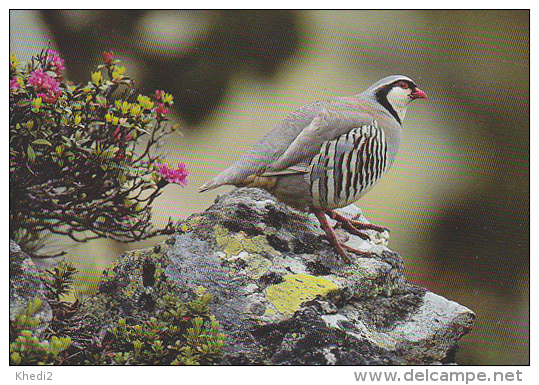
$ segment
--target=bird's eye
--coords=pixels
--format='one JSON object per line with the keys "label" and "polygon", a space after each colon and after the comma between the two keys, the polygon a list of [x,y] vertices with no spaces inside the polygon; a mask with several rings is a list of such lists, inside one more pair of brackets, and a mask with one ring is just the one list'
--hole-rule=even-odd
{"label": "bird's eye", "polygon": [[408,83],[407,83],[403,81],[400,81],[395,84],[399,87],[400,87],[404,89],[408,89],[409,87]]}

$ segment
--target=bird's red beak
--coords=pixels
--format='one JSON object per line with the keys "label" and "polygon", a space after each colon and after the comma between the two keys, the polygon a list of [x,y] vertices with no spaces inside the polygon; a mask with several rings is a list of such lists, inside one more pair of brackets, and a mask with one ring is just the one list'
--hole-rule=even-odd
{"label": "bird's red beak", "polygon": [[419,98],[423,99],[427,99],[427,96],[424,91],[423,91],[416,87],[412,92],[410,95],[413,99]]}

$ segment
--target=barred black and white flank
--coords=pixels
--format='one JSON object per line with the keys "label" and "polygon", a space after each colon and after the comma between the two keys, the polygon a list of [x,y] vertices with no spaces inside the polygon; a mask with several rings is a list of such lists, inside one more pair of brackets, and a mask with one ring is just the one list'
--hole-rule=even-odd
{"label": "barred black and white flank", "polygon": [[318,209],[332,209],[346,206],[356,201],[369,190],[387,169],[387,144],[385,138],[384,131],[379,128],[375,120],[371,125],[366,125],[354,129],[345,134],[340,136],[333,140],[324,142],[319,153],[311,161],[306,176],[309,180],[311,196],[313,201],[313,206]]}
{"label": "barred black and white flank", "polygon": [[366,254],[350,247],[340,241],[327,221],[325,214],[341,222],[348,230],[360,235],[359,230],[367,228],[379,230],[384,229],[374,225],[365,225],[337,214],[333,209],[343,207],[353,203],[373,187],[394,162],[402,137],[402,123],[407,107],[412,100],[428,98],[409,77],[394,75],[380,80],[363,92],[355,96],[341,97],[309,104],[299,108],[291,113],[227,169],[199,188],[201,192],[227,184],[231,185],[264,188],[284,202],[301,210],[313,212],[317,217],[329,240],[345,261],[351,262],[345,250],[361,255]]}

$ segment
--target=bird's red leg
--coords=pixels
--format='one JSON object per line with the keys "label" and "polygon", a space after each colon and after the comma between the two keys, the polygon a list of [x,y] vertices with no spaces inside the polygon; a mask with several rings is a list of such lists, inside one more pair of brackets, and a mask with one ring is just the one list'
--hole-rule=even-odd
{"label": "bird's red leg", "polygon": [[334,247],[338,253],[339,253],[346,263],[351,263],[351,260],[348,256],[344,250],[346,250],[361,256],[372,256],[372,254],[368,252],[361,251],[353,248],[340,241],[337,236],[333,229],[329,224],[326,217],[324,212],[319,210],[313,211],[320,223],[321,227],[326,233],[327,237],[329,241]]}
{"label": "bird's red leg", "polygon": [[387,228],[368,223],[363,223],[356,221],[356,217],[351,219],[344,216],[332,210],[329,210],[325,212],[329,217],[337,221],[343,225],[346,229],[352,233],[361,237],[364,239],[370,238],[358,230],[374,230],[379,232],[390,231]]}

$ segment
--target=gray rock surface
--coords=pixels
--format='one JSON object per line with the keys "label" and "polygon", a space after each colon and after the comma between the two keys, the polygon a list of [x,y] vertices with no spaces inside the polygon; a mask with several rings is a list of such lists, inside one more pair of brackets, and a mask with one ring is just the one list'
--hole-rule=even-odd
{"label": "gray rock surface", "polygon": [[40,320],[34,331],[37,337],[41,336],[52,320],[52,310],[47,300],[45,287],[40,279],[38,270],[32,260],[14,241],[10,240],[9,269],[10,275],[9,294],[10,304],[9,308],[10,320],[14,319],[16,314],[24,312],[30,302],[33,302],[35,298],[39,298],[42,302],[41,306],[32,317]]}
{"label": "gray rock surface", "polygon": [[[469,309],[407,282],[403,275],[403,259],[387,247],[388,235],[369,231],[372,241],[366,241],[337,228],[337,233],[348,238],[351,246],[375,253],[371,258],[352,256],[353,263],[348,265],[337,259],[338,255],[327,241],[314,216],[296,211],[277,201],[270,195],[259,189],[238,189],[221,196],[205,212],[193,215],[181,224],[177,234],[154,248],[125,253],[106,271],[97,293],[84,307],[97,317],[102,337],[110,321],[119,317],[150,318],[157,301],[169,292],[187,301],[204,292],[209,292],[214,298],[210,308],[227,337],[226,348],[220,364],[290,364],[295,365],[428,364],[453,362],[459,339],[471,330],[475,316]],[[352,205],[340,211],[344,215],[353,216],[361,212]]]}

